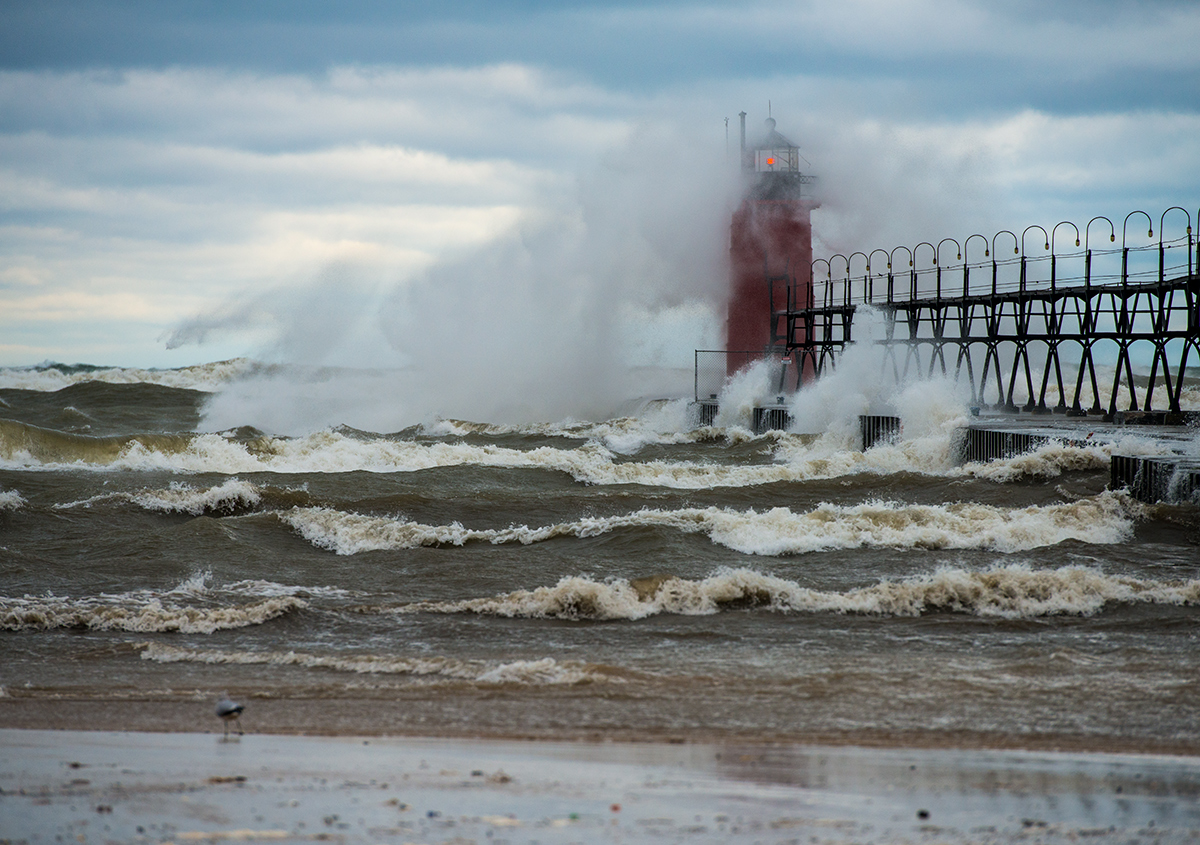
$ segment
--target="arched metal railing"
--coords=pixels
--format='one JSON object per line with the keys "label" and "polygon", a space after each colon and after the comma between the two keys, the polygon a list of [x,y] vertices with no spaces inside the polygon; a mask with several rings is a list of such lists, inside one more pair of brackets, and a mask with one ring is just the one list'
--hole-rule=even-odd
{"label": "arched metal railing", "polygon": [[[814,260],[811,270],[811,298],[789,295],[787,302],[811,302],[811,307],[790,307],[772,316],[785,326],[778,352],[796,357],[798,377],[817,375],[835,365],[842,349],[855,340],[855,318],[865,306],[881,324],[876,341],[888,348],[883,360],[897,380],[913,375],[952,374],[970,381],[972,403],[997,409],[1113,414],[1124,404],[1131,410],[1151,410],[1157,405],[1178,412],[1189,364],[1200,361],[1200,253],[1189,210],[1174,205],[1160,214],[1157,236],[1151,214],[1137,209],[1122,218],[1122,243],[1116,247],[1116,226],[1108,217],[1094,216],[1082,229],[1070,221],[996,232],[990,239],[976,232],[961,240],[949,238]],[[1108,244],[1090,241],[1093,227],[1101,239],[1107,224]],[[1100,388],[1105,376],[1112,378],[1107,390]],[[1147,224],[1145,239],[1140,235],[1139,222]]]}

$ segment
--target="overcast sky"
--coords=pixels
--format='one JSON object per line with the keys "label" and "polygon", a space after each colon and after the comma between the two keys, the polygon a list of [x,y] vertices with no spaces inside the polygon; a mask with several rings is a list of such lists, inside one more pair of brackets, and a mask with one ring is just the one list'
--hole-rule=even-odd
{"label": "overcast sky", "polygon": [[176,366],[242,355],[366,366],[413,363],[406,335],[479,354],[507,302],[546,303],[546,312],[518,327],[524,335],[566,313],[554,343],[614,319],[623,326],[593,341],[624,337],[648,360],[685,361],[705,337],[703,313],[719,299],[722,240],[730,203],[725,120],[747,110],[753,133],[770,110],[821,179],[822,207],[815,215],[819,250],[850,250],[1124,214],[1141,207],[1157,218],[1168,206],[1200,207],[1200,4],[1193,2],[878,0],[559,2],[425,2],[262,0],[239,2],[6,0],[0,7],[0,364],[32,364],[45,360],[138,366]]}

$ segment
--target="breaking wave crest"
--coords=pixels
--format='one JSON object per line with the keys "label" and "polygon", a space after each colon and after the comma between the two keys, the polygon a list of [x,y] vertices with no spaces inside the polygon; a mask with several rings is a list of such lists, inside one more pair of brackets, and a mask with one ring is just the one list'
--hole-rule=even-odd
{"label": "breaking wave crest", "polygon": [[707,535],[713,542],[742,553],[774,556],[863,547],[914,549],[975,549],[1015,552],[1071,541],[1111,545],[1128,539],[1132,530],[1131,501],[1121,494],[1105,493],[1068,503],[1020,508],[1003,508],[977,503],[923,505],[876,501],[852,506],[826,504],[800,514],[785,507],[742,511],[716,507],[669,510],[646,509],[618,516],[586,518],[539,527],[513,526],[503,529],[471,529],[459,524],[431,525],[395,518],[359,515],[322,507],[298,508],[280,514],[280,518],[314,545],[342,555],[428,546],[460,546],[472,542],[532,544],[562,537],[589,538],[627,528],[659,527]]}
{"label": "breaking wave crest", "polygon": [[190,649],[148,642],[138,644],[142,659],[163,663],[185,662],[189,663],[288,666],[362,674],[402,675],[460,680],[484,684],[569,685],[599,681],[621,681],[619,677],[574,661],[557,661],[552,658],[496,662],[439,657],[412,658],[389,655],[352,655],[332,656],[290,651],[286,652],[273,651],[261,652]]}
{"label": "breaking wave crest", "polygon": [[1113,453],[1141,455],[1176,454],[1168,445],[1134,435],[1127,435],[1108,442],[1099,442],[1092,445],[1073,444],[1060,441],[1051,441],[1028,452],[1003,459],[998,459],[983,463],[968,463],[960,469],[963,474],[1002,483],[1017,481],[1027,478],[1049,479],[1061,476],[1064,472],[1108,470]]}
{"label": "breaking wave crest", "polygon": [[269,598],[248,604],[210,607],[187,605],[142,593],[78,598],[40,597],[0,598],[0,630],[44,630],[58,628],[80,628],[148,633],[167,632],[210,634],[216,631],[259,625],[309,605],[304,600],[291,596]]}
{"label": "breaking wave crest", "polygon": [[0,419],[0,462],[15,468],[58,468],[244,474],[259,472],[283,473],[406,472],[469,465],[514,469],[538,469],[566,473],[579,482],[598,485],[633,484],[689,489],[729,486],[736,487],[823,477],[868,469],[855,454],[763,465],[731,465],[681,461],[617,461],[614,452],[593,439],[571,449],[542,446],[527,449],[459,442],[422,442],[384,437],[353,436],[349,432],[326,430],[295,439],[263,436],[247,441],[233,433],[182,435],[145,435],[103,438],[74,435]]}
{"label": "breaking wave crest", "polygon": [[26,501],[20,493],[14,490],[0,491],[0,513],[7,511],[14,511],[19,509],[25,505]]}
{"label": "breaking wave crest", "polygon": [[147,510],[198,515],[205,513],[232,513],[257,506],[262,500],[261,491],[255,485],[233,478],[218,486],[199,490],[182,483],[174,483],[164,490],[148,491],[130,496],[130,500]]}
{"label": "breaking wave crest", "polygon": [[83,500],[55,505],[56,509],[69,509],[77,507],[88,507],[104,501],[126,501],[152,512],[188,514],[194,516],[205,514],[227,515],[251,509],[261,504],[263,497],[261,489],[255,485],[234,478],[212,488],[196,489],[182,482],[175,482],[164,489],[147,490],[137,493],[117,493],[103,494]]}
{"label": "breaking wave crest", "polygon": [[1091,616],[1109,605],[1149,604],[1200,605],[1200,580],[1166,582],[1107,575],[1095,569],[1075,566],[1039,571],[1022,565],[1006,565],[978,571],[947,567],[928,574],[841,592],[814,590],[792,581],[744,568],[722,569],[700,581],[668,575],[639,579],[598,581],[582,576],[565,577],[553,586],[517,591],[494,597],[451,602],[420,602],[403,607],[399,612],[468,613],[506,617],[581,620],[636,620],[660,614],[704,615],[735,608],[758,607],[780,612],[832,613],[911,617],[933,612],[952,612],[988,618],[1027,619],[1061,615]]}
{"label": "breaking wave crest", "polygon": [[[584,424],[566,423],[520,426],[510,434],[532,438],[528,447],[454,439],[433,441],[367,434],[347,429],[325,430],[294,438],[277,437],[250,430],[197,434],[144,434],[94,438],[0,419],[0,465],[17,468],[120,470],[226,474],[277,473],[413,472],[447,467],[472,466],[561,472],[581,483],[595,485],[638,485],[692,490],[826,479],[864,473],[885,474],[912,472],[950,477],[974,476],[1004,483],[1028,477],[1053,478],[1067,471],[1105,469],[1115,444],[1085,446],[1051,443],[1023,456],[958,467],[955,434],[950,430],[857,452],[837,431],[818,436],[780,432],[753,435],[739,428],[662,432],[631,418]],[[623,460],[647,446],[706,442],[715,438],[736,449],[744,442],[762,443],[758,454],[773,461]],[[431,428],[438,435],[465,439],[477,433],[500,437],[507,427],[442,421]],[[566,448],[537,439],[552,435],[582,439],[578,446]],[[1144,454],[1149,445],[1125,441],[1120,444],[1127,453]]]}
{"label": "breaking wave crest", "polygon": [[247,359],[233,359],[224,361],[171,369],[147,369],[47,363],[32,367],[0,367],[0,388],[7,389],[11,388],[51,392],[74,384],[97,381],[112,384],[135,384],[144,383],[209,392],[217,390],[226,383],[265,367]]}
{"label": "breaking wave crest", "polygon": [[143,454],[158,454],[166,461],[178,460],[178,456],[188,451],[193,439],[191,435],[149,434],[98,437],[64,432],[10,420],[0,419],[0,460],[13,467],[37,467],[54,468],[66,466],[78,467],[131,468],[128,463],[132,456]]}

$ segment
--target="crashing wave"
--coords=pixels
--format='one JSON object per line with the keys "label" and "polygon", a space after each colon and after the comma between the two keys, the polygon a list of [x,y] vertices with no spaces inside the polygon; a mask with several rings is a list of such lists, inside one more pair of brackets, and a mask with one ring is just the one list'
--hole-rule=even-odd
{"label": "crashing wave", "polygon": [[666,575],[634,580],[615,579],[600,581],[581,576],[565,577],[553,586],[513,592],[495,597],[446,602],[419,602],[404,606],[398,612],[467,613],[507,617],[582,620],[636,620],[660,614],[705,615],[734,608],[760,607],[779,612],[860,614],[910,617],[932,612],[953,612],[988,618],[1029,619],[1060,615],[1090,616],[1110,605],[1151,604],[1200,605],[1200,580],[1161,581],[1112,576],[1087,567],[1066,567],[1041,571],[1018,564],[979,570],[945,567],[932,573],[840,592],[810,589],[796,582],[744,568],[722,569],[705,579],[693,580]]}
{"label": "crashing wave", "polygon": [[712,507],[669,510],[647,509],[617,516],[593,517],[536,527],[522,525],[499,529],[470,529],[458,523],[430,525],[397,518],[354,514],[323,507],[295,508],[278,516],[313,545],[342,555],[428,546],[460,546],[472,542],[533,544],[561,537],[589,538],[629,528],[657,527],[707,535],[713,542],[742,553],[774,556],[863,547],[911,549],[980,549],[1011,553],[1072,541],[1111,545],[1128,539],[1132,531],[1132,505],[1126,496],[1107,492],[1097,496],[1054,505],[1005,508],[975,503],[928,505],[876,501],[855,505],[823,504],[811,511],[797,513],[783,506],[761,511]]}
{"label": "crashing wave", "polygon": [[7,511],[14,511],[19,509],[25,505],[26,501],[20,493],[14,490],[9,490],[5,491],[0,491],[0,513]]}
{"label": "crashing wave", "polygon": [[223,361],[171,369],[149,369],[76,365],[48,362],[32,367],[0,367],[0,389],[19,389],[52,392],[74,384],[96,381],[112,384],[154,384],[163,386],[209,392],[219,390],[224,384],[262,368],[264,366],[248,359],[232,359]]}
{"label": "crashing wave", "polygon": [[212,607],[190,606],[159,598],[127,594],[123,596],[63,598],[53,596],[16,598],[0,597],[0,630],[45,630],[59,628],[80,628],[148,633],[153,632],[168,632],[210,634],[216,631],[259,625],[308,606],[307,602],[295,597],[270,598],[248,604]]}

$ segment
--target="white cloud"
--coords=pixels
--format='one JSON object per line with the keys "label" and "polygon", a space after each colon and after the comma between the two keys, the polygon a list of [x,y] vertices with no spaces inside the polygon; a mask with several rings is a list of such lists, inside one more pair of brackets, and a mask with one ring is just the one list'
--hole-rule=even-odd
{"label": "white cloud", "polygon": [[[497,236],[567,174],[561,162],[595,154],[598,145],[627,131],[622,121],[589,115],[589,89],[556,83],[531,69],[502,67],[469,71],[392,72],[340,69],[322,80],[191,71],[44,74],[0,73],[0,108],[9,105],[8,132],[0,135],[0,208],[9,224],[0,223],[2,323],[36,322],[49,334],[57,323],[76,333],[75,315],[90,312],[95,320],[113,319],[115,313],[145,327],[143,339],[129,342],[139,364],[154,356],[151,342],[165,327],[246,291],[306,284],[330,264],[351,262],[372,277],[405,278],[440,258]],[[521,155],[466,155],[463,148],[487,149],[481,137],[488,131]],[[97,289],[111,292],[99,306],[90,298]],[[581,106],[577,114],[552,110],[574,103]],[[539,88],[548,102],[536,103]]]}
{"label": "white cloud", "polygon": [[[501,286],[524,283],[510,273],[527,261],[541,273],[581,274],[618,292],[628,314],[653,314],[720,298],[722,252],[696,246],[723,241],[724,200],[721,118],[747,106],[754,131],[770,97],[784,133],[797,139],[820,177],[826,200],[816,217],[820,239],[829,250],[847,251],[1022,225],[1197,202],[1200,174],[1194,155],[1198,111],[1096,109],[1065,114],[1025,106],[948,112],[921,100],[921,72],[944,87],[959,84],[939,61],[948,56],[1028,68],[1047,87],[1128,67],[1194,68],[1196,13],[1186,6],[1158,6],[1138,17],[1110,5],[1108,15],[1079,23],[1009,7],[938,0],[898,5],[876,0],[807,3],[607,10],[604,27],[644,18],[681,38],[720,35],[822,49],[837,60],[803,75],[789,65],[764,76],[758,67],[673,82],[643,95],[600,87],[575,76],[515,63],[478,67],[334,67],[316,76],[198,69],[0,73],[0,324],[9,333],[36,325],[45,342],[9,346],[84,349],[85,322],[120,319],[127,352],[113,363],[156,363],[163,329],[199,317],[215,328],[245,292],[300,290],[320,279],[358,279],[365,293],[355,301],[378,304],[380,286],[461,267],[472,250],[496,241],[489,256],[507,255]],[[278,329],[284,316],[242,326],[243,352],[255,352],[267,323]],[[577,244],[566,256],[549,230]],[[854,70],[856,53],[873,63],[870,72]],[[906,62],[907,72],[888,75],[886,64]],[[955,103],[972,102],[969,78]],[[12,351],[0,353],[6,363],[29,363]],[[209,358],[207,345],[188,354]]]}

